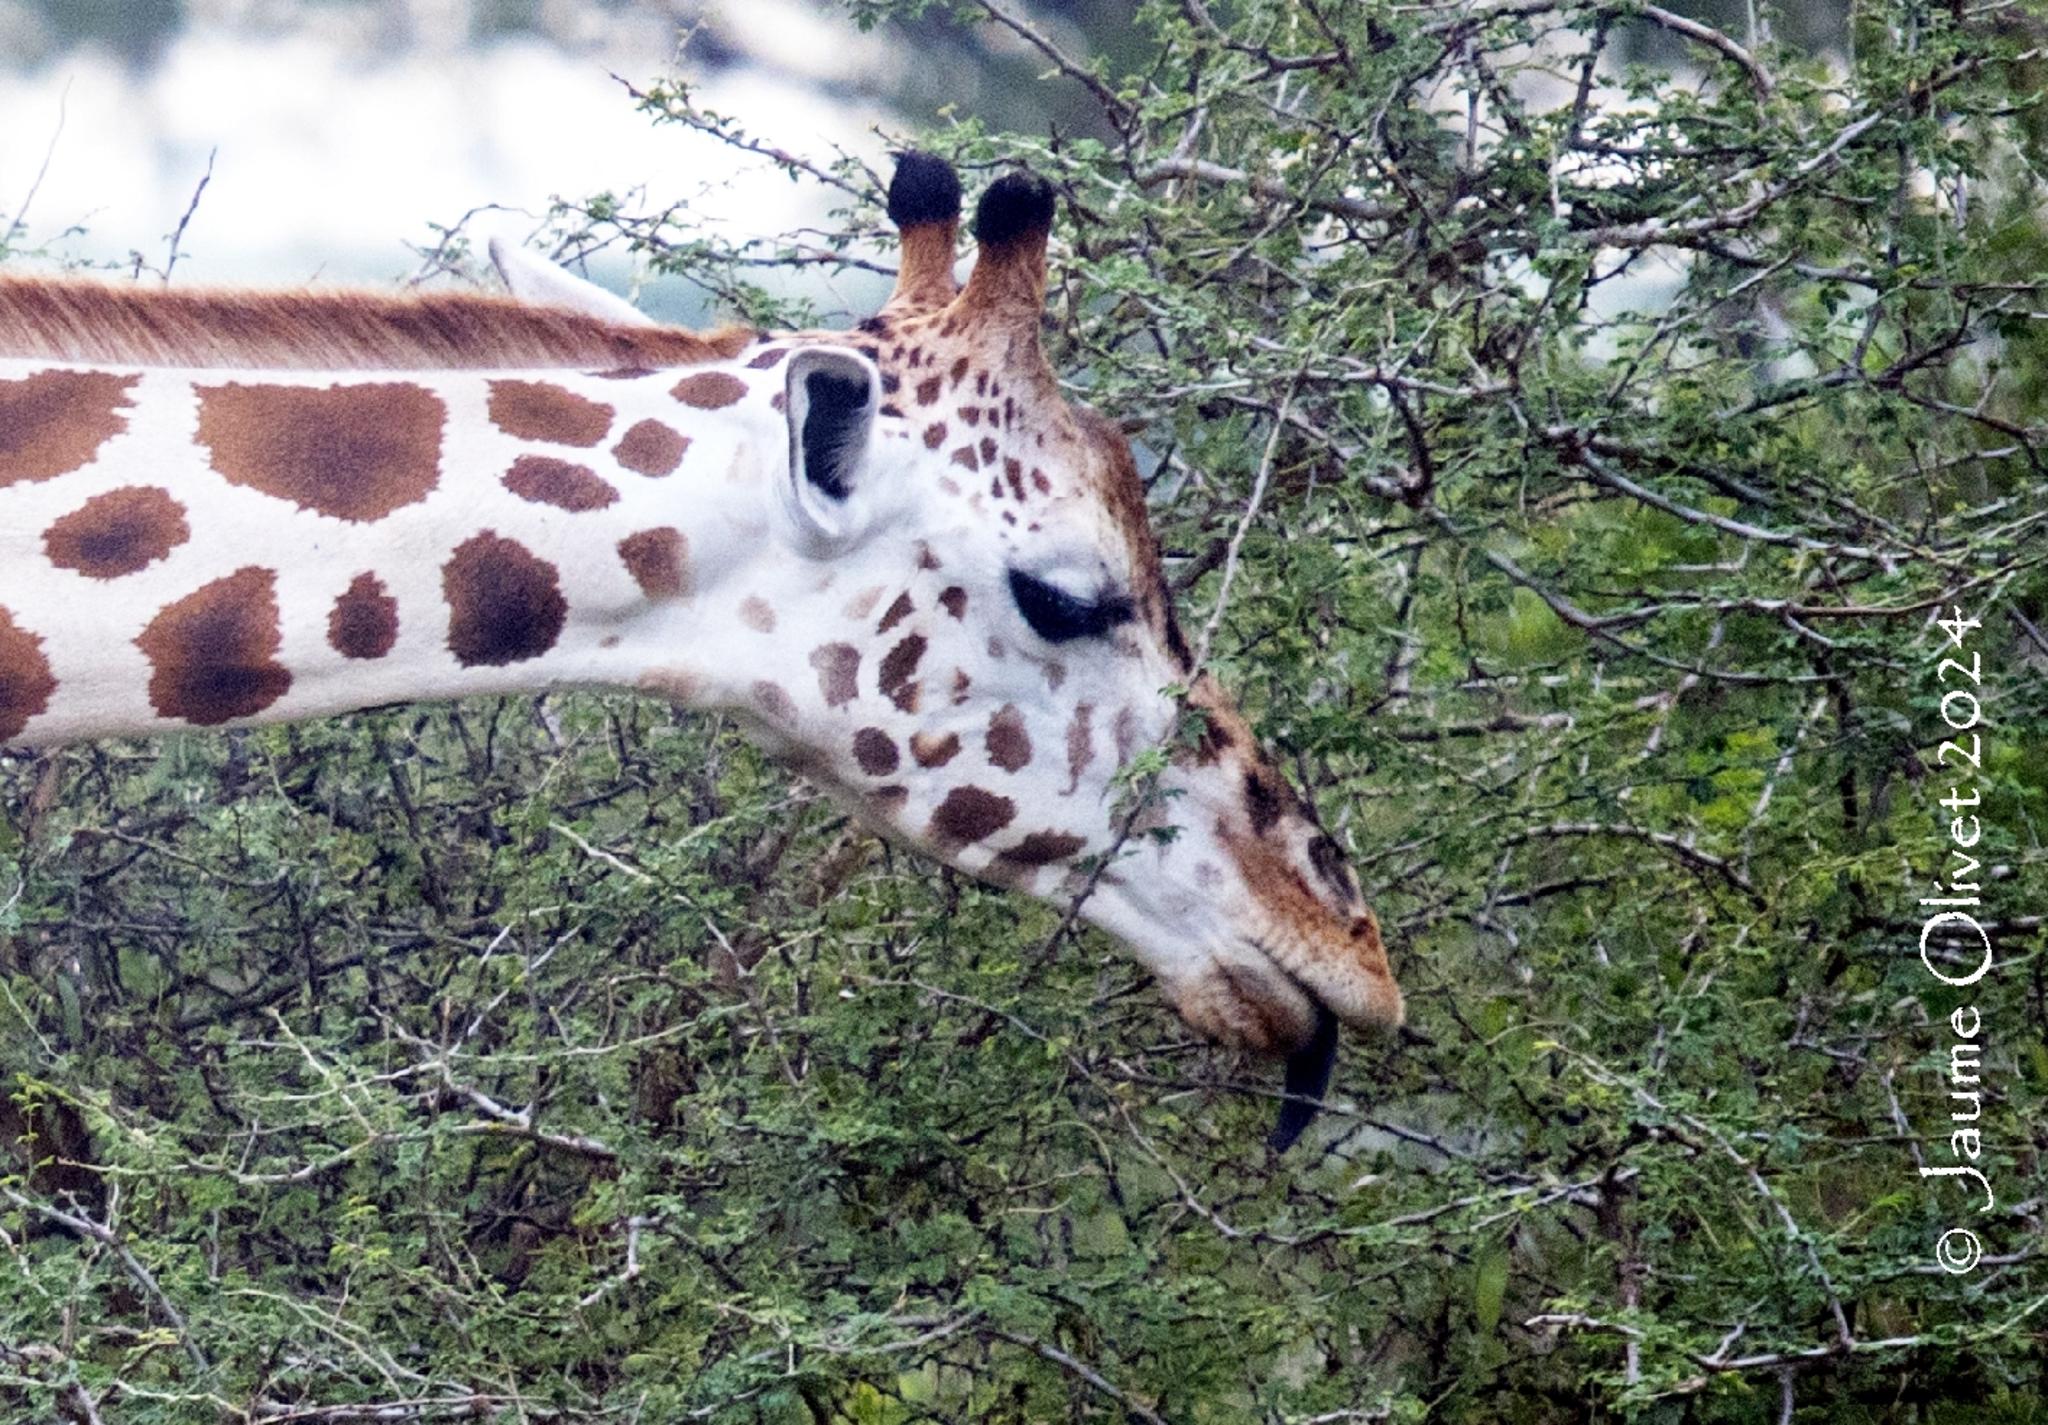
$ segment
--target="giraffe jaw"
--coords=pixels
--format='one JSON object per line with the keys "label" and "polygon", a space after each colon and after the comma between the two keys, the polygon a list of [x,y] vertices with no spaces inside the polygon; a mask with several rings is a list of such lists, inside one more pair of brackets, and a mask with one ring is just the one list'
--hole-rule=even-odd
{"label": "giraffe jaw", "polygon": [[1112,871],[1081,905],[1082,916],[1123,943],[1137,960],[1155,975],[1174,1010],[1195,1032],[1220,1045],[1268,1057],[1291,1057],[1311,1048],[1326,1034],[1326,1018],[1363,1030],[1390,1030],[1403,1021],[1402,997],[1389,974],[1375,972],[1371,957],[1379,954],[1376,927],[1368,914],[1360,918],[1372,927],[1369,953],[1361,955],[1358,940],[1336,916],[1286,926],[1249,896],[1224,910],[1212,910],[1215,901],[1173,891],[1174,870],[1164,864]]}
{"label": "giraffe jaw", "polygon": [[[1365,998],[1347,997],[1343,1014],[1285,966],[1258,940],[1227,939],[1231,952],[1206,952],[1205,961],[1190,972],[1161,959],[1154,945],[1131,933],[1135,923],[1149,925],[1154,939],[1163,927],[1155,917],[1134,911],[1110,885],[1113,900],[1098,908],[1084,904],[1083,914],[1127,944],[1139,960],[1153,970],[1181,1019],[1203,1036],[1224,1045],[1285,1059],[1284,1089],[1268,1144],[1275,1153],[1287,1151],[1315,1121],[1334,1069],[1342,1024],[1389,1030],[1399,1024],[1402,1012],[1400,996],[1390,979]],[[1171,959],[1186,961],[1185,945]]]}

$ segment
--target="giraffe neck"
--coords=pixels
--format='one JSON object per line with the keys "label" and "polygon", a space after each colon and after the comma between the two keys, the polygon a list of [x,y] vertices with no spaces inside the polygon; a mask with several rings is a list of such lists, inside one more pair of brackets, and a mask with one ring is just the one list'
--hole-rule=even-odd
{"label": "giraffe neck", "polygon": [[[0,358],[0,742],[38,743],[313,717],[372,705],[574,685],[644,686],[691,695],[672,671],[676,649],[703,651],[740,599],[720,597],[764,546],[771,506],[762,487],[787,442],[775,348],[662,372],[252,372],[84,366]],[[796,562],[773,578],[820,578],[815,567]]]}

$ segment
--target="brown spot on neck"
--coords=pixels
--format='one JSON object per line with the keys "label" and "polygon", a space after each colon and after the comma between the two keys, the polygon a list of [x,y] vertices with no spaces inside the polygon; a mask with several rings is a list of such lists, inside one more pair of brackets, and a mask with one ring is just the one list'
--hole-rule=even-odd
{"label": "brown spot on neck", "polygon": [[682,705],[692,704],[703,693],[704,680],[692,670],[676,667],[657,669],[643,676],[637,685],[644,691]]}
{"label": "brown spot on neck", "polygon": [[135,641],[152,666],[147,696],[158,715],[206,727],[258,714],[284,696],[292,684],[291,672],[275,661],[282,642],[273,570],[252,566],[208,584],[159,611]]}
{"label": "brown spot on neck", "polygon": [[663,478],[673,473],[680,464],[690,445],[690,437],[681,434],[662,422],[650,418],[641,420],[631,427],[612,450],[612,454],[622,467],[650,478]]}
{"label": "brown spot on neck", "polygon": [[90,462],[107,440],[126,430],[126,417],[120,413],[133,405],[126,397],[139,377],[97,372],[54,370],[0,383],[0,490],[17,483],[41,481],[75,470]]}
{"label": "brown spot on neck", "polygon": [[620,497],[618,490],[587,467],[544,455],[524,455],[517,458],[502,479],[504,487],[528,502],[548,505],[575,513],[597,510],[616,503]]}
{"label": "brown spot on neck", "polygon": [[164,488],[132,486],[97,495],[75,511],[56,520],[44,534],[44,547],[52,564],[100,581],[135,573],[164,558],[191,536],[184,509]]}
{"label": "brown spot on neck", "polygon": [[231,483],[295,503],[304,509],[351,522],[370,522],[425,498],[438,484],[445,411],[441,398],[414,384],[357,382],[318,387],[232,384],[199,388],[198,440],[210,449],[213,468]]}
{"label": "brown spot on neck", "polygon": [[755,706],[759,711],[773,721],[785,725],[793,724],[796,719],[797,710],[793,699],[781,686],[770,680],[757,680],[751,685],[750,695]]}
{"label": "brown spot on neck", "polygon": [[489,383],[489,417],[498,428],[513,437],[581,447],[595,446],[609,433],[615,408],[589,399],[550,382],[519,380],[494,380]]}
{"label": "brown spot on neck", "polygon": [[709,372],[695,374],[685,378],[672,388],[672,397],[684,404],[701,409],[720,409],[735,403],[745,396],[747,388],[737,377],[725,372]]}
{"label": "brown spot on neck", "polygon": [[42,639],[18,626],[6,608],[0,606],[0,745],[20,736],[29,720],[45,711],[57,685],[42,649]]}
{"label": "brown spot on neck", "polygon": [[1136,712],[1128,705],[1119,709],[1112,722],[1112,738],[1118,766],[1127,765],[1136,753],[1138,732]]}
{"label": "brown spot on neck", "polygon": [[1213,765],[1237,743],[1237,735],[1232,723],[1236,720],[1215,706],[1212,700],[1219,695],[1212,680],[1205,675],[1197,689],[1193,706],[1202,713],[1202,729],[1196,745],[1196,763],[1201,766]]}
{"label": "brown spot on neck", "polygon": [[568,615],[556,568],[515,542],[486,530],[458,547],[442,569],[443,592],[451,613],[448,647],[462,666],[502,666],[540,656],[556,644]]}
{"label": "brown spot on neck", "polygon": [[374,573],[366,571],[358,575],[335,601],[330,611],[328,623],[328,642],[340,655],[353,660],[368,660],[384,657],[395,644],[398,632],[398,605]]}

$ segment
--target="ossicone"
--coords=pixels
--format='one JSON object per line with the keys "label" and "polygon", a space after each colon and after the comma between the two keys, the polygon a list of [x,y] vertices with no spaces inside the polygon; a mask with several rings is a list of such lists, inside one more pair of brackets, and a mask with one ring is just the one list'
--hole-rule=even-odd
{"label": "ossicone", "polygon": [[985,190],[977,206],[974,230],[980,249],[975,269],[950,311],[964,323],[1010,332],[1016,341],[1034,348],[1046,289],[1048,239],[1055,212],[1055,191],[1047,181],[1026,169],[1017,169],[1000,177]]}
{"label": "ossicone", "polygon": [[939,156],[920,150],[909,150],[898,155],[896,168],[888,192],[887,212],[891,222],[901,230],[933,223],[957,224],[961,211],[962,190],[958,176],[951,164]]}
{"label": "ossicone", "polygon": [[1000,177],[985,191],[977,207],[973,234],[984,249],[1046,239],[1052,226],[1055,210],[1055,194],[1051,184],[1028,169],[1018,169]]}
{"label": "ossicone", "polygon": [[900,155],[888,192],[887,213],[901,235],[897,283],[879,318],[883,323],[936,310],[950,303],[958,289],[952,273],[961,207],[961,185],[951,164],[936,155],[912,149]]}

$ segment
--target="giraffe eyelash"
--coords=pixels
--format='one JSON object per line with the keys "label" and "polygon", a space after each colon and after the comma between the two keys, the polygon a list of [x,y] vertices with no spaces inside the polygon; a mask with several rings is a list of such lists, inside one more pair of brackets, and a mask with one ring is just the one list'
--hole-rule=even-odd
{"label": "giraffe eyelash", "polygon": [[1091,601],[1072,595],[1042,579],[1013,569],[1008,578],[1016,607],[1034,632],[1049,643],[1059,644],[1083,638],[1101,636],[1134,617],[1134,608],[1129,598],[1115,594]]}

